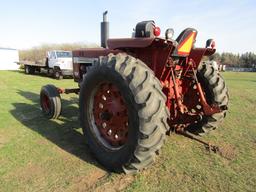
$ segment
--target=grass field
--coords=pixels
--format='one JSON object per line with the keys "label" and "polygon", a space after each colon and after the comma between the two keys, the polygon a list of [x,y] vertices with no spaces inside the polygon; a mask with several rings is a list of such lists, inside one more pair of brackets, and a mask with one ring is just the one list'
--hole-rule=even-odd
{"label": "grass field", "polygon": [[106,192],[111,191],[227,191],[256,191],[256,73],[223,73],[229,88],[230,98],[229,113],[220,128],[204,138],[218,145],[221,149],[221,153],[216,154],[208,151],[199,143],[180,135],[171,135],[164,146],[162,151],[155,164],[148,169],[136,175],[115,174],[106,172],[95,160],[89,151],[82,136],[78,118],[77,95],[63,95],[63,113],[59,120],[46,120],[40,112],[39,99],[39,93],[42,85],[51,83],[61,87],[73,87],[77,86],[71,78],[59,81],[47,77],[26,75],[20,72],[0,71],[0,192],[19,191],[102,191]]}

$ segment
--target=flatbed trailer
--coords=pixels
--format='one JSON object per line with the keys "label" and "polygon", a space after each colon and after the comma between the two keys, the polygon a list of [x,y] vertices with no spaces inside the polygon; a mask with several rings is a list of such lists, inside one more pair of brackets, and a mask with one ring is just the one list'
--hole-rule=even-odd
{"label": "flatbed trailer", "polygon": [[26,74],[33,74],[36,72],[42,72],[50,75],[57,79],[62,79],[64,75],[65,76],[72,76],[73,74],[72,54],[70,51],[66,51],[55,50],[51,51],[48,51],[45,59],[38,61],[26,61],[28,60],[17,62],[17,64],[22,65],[24,65],[24,70]]}

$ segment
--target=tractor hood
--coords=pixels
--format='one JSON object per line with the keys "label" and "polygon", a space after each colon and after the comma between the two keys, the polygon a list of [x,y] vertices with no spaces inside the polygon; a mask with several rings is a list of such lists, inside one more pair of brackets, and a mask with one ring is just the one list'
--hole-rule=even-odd
{"label": "tractor hood", "polygon": [[150,46],[152,43],[156,38],[121,38],[117,39],[108,39],[107,44],[109,49],[114,49],[131,48],[141,48]]}

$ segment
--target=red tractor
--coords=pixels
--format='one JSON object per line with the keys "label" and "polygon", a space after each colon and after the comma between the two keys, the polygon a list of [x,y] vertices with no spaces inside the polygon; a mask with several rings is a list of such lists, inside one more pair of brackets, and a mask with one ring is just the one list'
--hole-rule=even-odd
{"label": "red tractor", "polygon": [[60,93],[78,93],[81,125],[88,145],[98,161],[111,171],[130,173],[143,169],[152,163],[163,144],[167,134],[170,130],[181,131],[185,130],[197,135],[202,135],[215,129],[224,118],[226,114],[228,102],[228,91],[224,80],[216,69],[210,64],[201,62],[203,57],[215,54],[214,43],[213,39],[208,40],[205,48],[195,48],[194,44],[198,32],[192,28],[185,29],[176,40],[172,39],[173,29],[166,29],[165,38],[159,38],[160,30],[153,21],[144,21],[137,24],[135,30],[133,38],[113,39],[108,39],[108,29],[109,24],[106,20],[106,11],[101,24],[102,48],[94,48],[77,50],[73,51],[73,76],[79,88],[73,89],[61,89],[51,85],[42,86],[40,95],[41,107],[44,114],[49,118],[56,118],[60,115],[61,109]]}

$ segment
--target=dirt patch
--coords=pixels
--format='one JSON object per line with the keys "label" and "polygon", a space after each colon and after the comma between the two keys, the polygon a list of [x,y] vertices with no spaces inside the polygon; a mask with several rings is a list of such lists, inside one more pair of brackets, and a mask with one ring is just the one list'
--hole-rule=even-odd
{"label": "dirt patch", "polygon": [[97,192],[103,192],[101,191],[108,192],[117,192],[125,190],[134,180],[134,176],[130,175],[128,175],[122,174],[117,176],[111,180],[104,183],[99,186],[92,189],[92,191]]}
{"label": "dirt patch", "polygon": [[219,154],[223,157],[229,160],[233,160],[236,156],[237,153],[235,147],[230,144],[223,144],[219,146]]}
{"label": "dirt patch", "polygon": [[0,135],[0,148],[4,146],[4,144],[8,142],[8,139],[3,137],[3,136]]}
{"label": "dirt patch", "polygon": [[45,145],[49,144],[49,140],[48,142],[47,139],[41,138],[37,140],[36,143],[40,145]]}
{"label": "dirt patch", "polygon": [[256,149],[256,139],[253,139],[253,144]]}
{"label": "dirt patch", "polygon": [[105,177],[107,173],[105,171],[101,170],[93,170],[91,175],[87,176],[79,176],[75,178],[71,181],[72,184],[67,191],[74,191],[79,192],[90,191],[91,188],[98,182]]}

